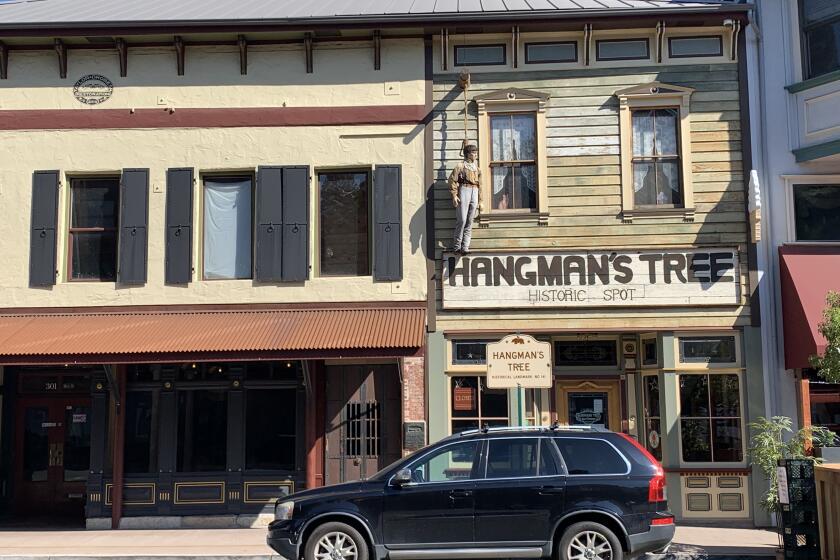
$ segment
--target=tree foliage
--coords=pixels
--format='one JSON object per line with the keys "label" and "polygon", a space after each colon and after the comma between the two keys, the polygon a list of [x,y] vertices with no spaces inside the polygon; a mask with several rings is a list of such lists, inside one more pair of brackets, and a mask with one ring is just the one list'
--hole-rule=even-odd
{"label": "tree foliage", "polygon": [[831,291],[826,298],[827,305],[823,312],[823,320],[818,327],[820,332],[827,342],[825,351],[822,356],[816,355],[811,357],[811,365],[817,369],[820,376],[832,383],[840,383],[840,293]]}
{"label": "tree foliage", "polygon": [[815,447],[825,447],[834,445],[837,436],[832,432],[822,427],[805,427],[794,433],[791,419],[783,416],[775,416],[770,419],[759,417],[756,422],[748,424],[752,432],[749,449],[751,464],[760,468],[770,486],[761,500],[762,507],[769,512],[777,512],[778,502],[778,481],[776,468],[781,459],[806,459],[820,462],[821,460],[808,455],[807,449],[809,444]]}

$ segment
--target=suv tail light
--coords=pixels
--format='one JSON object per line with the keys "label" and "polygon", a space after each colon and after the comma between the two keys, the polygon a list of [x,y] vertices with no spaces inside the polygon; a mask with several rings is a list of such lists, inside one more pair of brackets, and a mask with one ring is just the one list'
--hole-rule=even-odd
{"label": "suv tail light", "polygon": [[634,445],[638,449],[642,452],[655,468],[655,472],[649,483],[648,501],[652,503],[667,501],[666,482],[664,471],[661,465],[651,453],[635,439],[624,433],[617,434],[623,437]]}

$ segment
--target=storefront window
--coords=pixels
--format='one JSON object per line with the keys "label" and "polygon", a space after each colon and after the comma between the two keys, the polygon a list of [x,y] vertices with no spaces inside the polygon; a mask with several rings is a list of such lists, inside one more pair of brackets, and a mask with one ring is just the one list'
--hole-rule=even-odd
{"label": "storefront window", "polygon": [[840,435],[840,385],[816,381],[811,380],[809,384],[810,402],[811,424],[831,430]]}
{"label": "storefront window", "polygon": [[476,429],[485,426],[507,426],[509,422],[508,393],[506,389],[486,389],[484,378],[475,376],[469,377],[453,377],[451,391],[451,424],[452,434],[472,429]]}
{"label": "storefront window", "polygon": [[129,474],[149,474],[157,472],[158,444],[158,420],[159,416],[157,391],[128,391],[126,395],[125,416],[124,471]]}
{"label": "storefront window", "polygon": [[227,439],[227,391],[215,389],[178,390],[178,401],[177,472],[197,472],[224,471],[226,467]]}
{"label": "storefront window", "polygon": [[681,363],[701,363],[724,364],[735,364],[737,359],[735,336],[704,336],[700,337],[679,337],[679,358]]}
{"label": "storefront window", "polygon": [[680,402],[680,422],[683,462],[739,462],[743,460],[743,449],[741,421],[739,376],[735,374],[681,374],[679,378]]}
{"label": "storefront window", "polygon": [[644,402],[645,428],[645,444],[647,448],[654,456],[657,460],[661,461],[662,457],[660,403],[660,392],[659,379],[658,375],[643,376]]}
{"label": "storefront window", "polygon": [[293,470],[295,466],[296,424],[296,389],[252,389],[246,391],[246,469],[271,470]]}

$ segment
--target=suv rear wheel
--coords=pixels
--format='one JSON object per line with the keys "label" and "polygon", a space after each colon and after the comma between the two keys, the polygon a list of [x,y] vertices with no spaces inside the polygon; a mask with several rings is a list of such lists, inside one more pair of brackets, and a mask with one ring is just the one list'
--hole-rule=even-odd
{"label": "suv rear wheel", "polygon": [[304,551],[304,560],[368,560],[368,546],[361,534],[353,527],[344,523],[336,522],[328,522],[316,528],[309,537],[306,543]]}
{"label": "suv rear wheel", "polygon": [[565,530],[559,544],[557,552],[557,560],[622,560],[623,554],[621,544],[617,537],[609,528],[594,522],[587,521],[573,524]]}

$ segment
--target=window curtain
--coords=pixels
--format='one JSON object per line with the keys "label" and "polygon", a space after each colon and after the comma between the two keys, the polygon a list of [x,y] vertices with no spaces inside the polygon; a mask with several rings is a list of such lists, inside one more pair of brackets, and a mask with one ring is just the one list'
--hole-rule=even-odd
{"label": "window curtain", "polygon": [[252,192],[250,179],[236,182],[219,182],[207,181],[205,185],[204,208],[204,277],[208,279],[251,278],[252,238]]}

